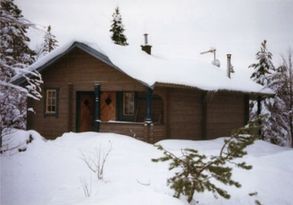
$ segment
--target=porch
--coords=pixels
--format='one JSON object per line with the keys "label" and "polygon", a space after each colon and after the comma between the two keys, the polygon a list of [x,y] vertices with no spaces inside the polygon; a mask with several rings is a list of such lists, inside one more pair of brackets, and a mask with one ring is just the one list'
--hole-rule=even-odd
{"label": "porch", "polygon": [[100,85],[95,85],[95,92],[77,92],[76,94],[77,100],[76,105],[76,131],[80,132],[94,130],[92,131],[107,132],[111,132],[119,134],[127,135],[146,142],[153,143],[166,137],[166,129],[164,117],[164,103],[162,98],[157,94],[153,94],[153,90],[147,87],[145,91],[139,90],[116,91],[110,90],[103,90]]}
{"label": "porch", "polygon": [[151,124],[143,122],[136,122],[116,121],[103,121],[101,122],[100,123],[100,132],[111,132],[119,134],[127,135],[140,140],[151,143],[155,143],[157,141],[164,139],[166,135],[166,129],[165,125],[161,124]]}

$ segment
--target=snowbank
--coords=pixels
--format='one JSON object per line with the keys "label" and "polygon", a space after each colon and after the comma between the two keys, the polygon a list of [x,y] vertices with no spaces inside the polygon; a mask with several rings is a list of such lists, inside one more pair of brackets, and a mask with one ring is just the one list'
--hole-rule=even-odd
{"label": "snowbank", "polygon": [[3,139],[3,145],[1,150],[5,155],[8,154],[10,155],[18,152],[22,152],[26,151],[28,147],[30,148],[36,146],[45,142],[45,138],[43,138],[40,134],[33,130],[27,131],[15,129],[6,129],[4,132],[8,133],[4,135],[2,141]]}
{"label": "snowbank", "polygon": [[[96,204],[107,205],[135,205],[139,204],[146,205],[186,205],[185,199],[172,198],[173,191],[168,188],[165,181],[170,175],[167,163],[152,163],[151,159],[161,156],[161,152],[151,145],[126,136],[108,133],[84,132],[86,133],[66,133],[55,140],[34,140],[25,152],[21,152],[11,155],[1,155],[1,199],[0,204],[9,205],[37,205],[41,204],[48,205],[92,205]],[[293,199],[291,188],[293,184],[293,164],[289,163],[293,156],[292,149],[278,147],[259,140],[248,149],[249,155],[244,159],[254,167],[251,171],[234,170],[234,178],[242,183],[242,189],[227,188],[232,195],[231,200],[215,199],[210,193],[197,194],[196,199],[202,204],[213,204],[217,205],[224,204],[235,204],[244,205],[253,204],[256,199],[267,205],[284,204],[290,204]],[[186,147],[197,148],[207,154],[218,153],[224,138],[214,140],[204,141],[176,140],[165,140],[158,143],[175,153],[180,153],[181,149]],[[99,181],[95,175],[90,171],[82,159],[82,156],[95,157],[98,152],[102,156],[110,150],[104,169],[104,179]],[[39,138],[37,132],[27,131],[19,131],[11,136],[32,134],[35,139]],[[89,188],[90,197],[86,197],[83,190],[86,184]],[[257,196],[248,196],[252,192],[257,192]]]}

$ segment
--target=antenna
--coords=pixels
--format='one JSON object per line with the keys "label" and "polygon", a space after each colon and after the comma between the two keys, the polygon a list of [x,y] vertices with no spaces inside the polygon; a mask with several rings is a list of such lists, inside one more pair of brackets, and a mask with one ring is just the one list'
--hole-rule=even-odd
{"label": "antenna", "polygon": [[214,55],[214,60],[216,60],[216,49],[214,48],[210,48],[209,50],[201,52],[200,54],[203,55],[201,54],[213,53]]}
{"label": "antenna", "polygon": [[210,48],[210,49],[206,51],[200,52],[201,55],[209,53],[213,53],[213,54],[214,60],[213,58],[212,64],[218,67],[220,67],[220,62],[217,58],[216,60],[216,49],[214,48]]}

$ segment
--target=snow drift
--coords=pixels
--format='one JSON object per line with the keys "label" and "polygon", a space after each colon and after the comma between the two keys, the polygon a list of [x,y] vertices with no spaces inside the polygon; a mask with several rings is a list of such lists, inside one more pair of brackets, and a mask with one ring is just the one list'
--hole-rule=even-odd
{"label": "snow drift", "polygon": [[[167,163],[151,163],[151,159],[162,155],[153,145],[142,142],[126,136],[108,133],[84,132],[86,133],[66,133],[55,140],[36,140],[29,144],[25,152],[1,155],[1,204],[10,205],[37,205],[41,204],[60,205],[72,204],[85,205],[97,204],[108,205],[120,204],[135,205],[139,204],[148,205],[181,205],[186,204],[185,200],[173,198],[173,191],[167,187],[166,180],[170,175]],[[197,194],[196,199],[202,204],[237,204],[244,205],[253,204],[256,199],[267,205],[284,204],[290,204],[293,199],[291,188],[293,184],[293,164],[289,163],[293,156],[292,149],[278,147],[262,141],[258,141],[248,149],[248,154],[244,160],[253,165],[253,169],[249,171],[234,169],[234,178],[240,181],[242,188],[238,189],[229,188],[228,190],[232,195],[231,200],[216,199],[209,193]],[[177,140],[164,140],[159,143],[172,152],[179,153],[181,149],[186,147],[198,149],[206,154],[213,154],[217,153],[223,141],[223,137],[215,140],[203,141]],[[89,170],[81,158],[82,154],[89,156],[99,150],[101,154],[106,152],[111,145],[111,150],[104,169],[104,179],[99,181]],[[10,137],[22,139],[25,135],[26,131],[18,131]],[[87,184],[90,189],[90,197],[85,196],[83,190],[83,184]],[[27,131],[37,138],[37,132]],[[257,192],[256,196],[249,196],[249,193]]]}

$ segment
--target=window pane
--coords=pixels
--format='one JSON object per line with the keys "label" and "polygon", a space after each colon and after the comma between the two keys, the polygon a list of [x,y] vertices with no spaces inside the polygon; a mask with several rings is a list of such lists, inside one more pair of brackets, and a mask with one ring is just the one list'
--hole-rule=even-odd
{"label": "window pane", "polygon": [[45,104],[46,109],[46,113],[48,113],[52,114],[56,113],[57,109],[57,93],[56,89],[50,89],[46,90],[46,106]]}
{"label": "window pane", "polygon": [[125,92],[123,95],[123,114],[126,115],[134,115],[135,106],[134,99],[134,92]]}

